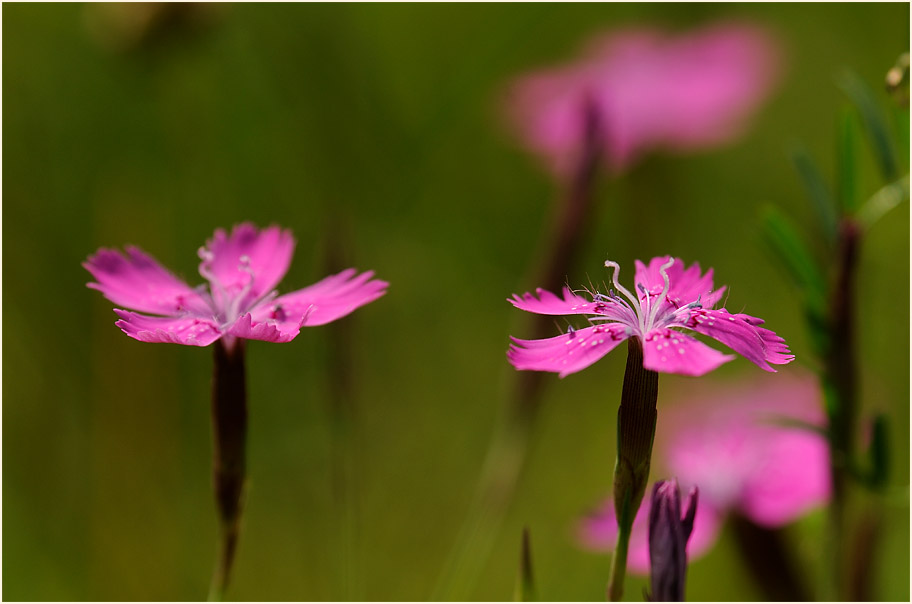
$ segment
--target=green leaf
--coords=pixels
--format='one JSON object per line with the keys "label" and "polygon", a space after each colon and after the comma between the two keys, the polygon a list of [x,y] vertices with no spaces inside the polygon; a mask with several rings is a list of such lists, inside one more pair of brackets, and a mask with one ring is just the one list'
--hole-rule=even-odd
{"label": "green leaf", "polygon": [[888,181],[894,180],[899,176],[898,169],[898,164],[889,135],[886,120],[875,99],[872,91],[864,81],[852,72],[846,72],[839,80],[840,87],[852,101],[858,110],[877,158],[884,179]]}
{"label": "green leaf", "polygon": [[889,448],[887,424],[887,419],[884,414],[880,414],[875,417],[872,428],[871,442],[869,452],[870,467],[869,486],[875,489],[881,489],[886,485],[889,473]]}
{"label": "green leaf", "polygon": [[864,228],[869,228],[891,210],[903,202],[909,199],[910,192],[909,174],[902,178],[883,187],[864,203],[856,216]]}
{"label": "green leaf", "polygon": [[908,106],[904,108],[899,108],[894,110],[894,122],[896,126],[896,134],[901,156],[902,164],[908,172],[910,157],[910,111]]}
{"label": "green leaf", "polygon": [[853,214],[857,209],[858,202],[857,195],[857,170],[856,166],[857,124],[854,112],[845,107],[840,115],[838,126],[837,159],[838,198],[844,214]]}
{"label": "green leaf", "polygon": [[530,534],[528,527],[524,527],[522,537],[520,561],[520,567],[513,601],[524,602],[536,601],[536,596],[533,576]]}
{"label": "green leaf", "polygon": [[805,294],[805,319],[815,353],[820,356],[826,353],[829,337],[826,300],[826,280],[823,271],[815,261],[800,237],[794,224],[774,206],[769,205],[762,209],[761,219],[766,243],[774,255],[778,259],[795,286]]}
{"label": "green leaf", "polygon": [[824,275],[803,242],[794,223],[772,205],[768,205],[761,210],[761,220],[764,230],[765,240],[780,260],[797,287],[808,292],[814,292],[821,295],[825,292],[826,282]]}
{"label": "green leaf", "polygon": [[805,189],[817,214],[822,232],[828,244],[835,241],[837,220],[833,197],[820,172],[816,165],[807,153],[803,149],[797,148],[792,153],[792,161],[800,176]]}

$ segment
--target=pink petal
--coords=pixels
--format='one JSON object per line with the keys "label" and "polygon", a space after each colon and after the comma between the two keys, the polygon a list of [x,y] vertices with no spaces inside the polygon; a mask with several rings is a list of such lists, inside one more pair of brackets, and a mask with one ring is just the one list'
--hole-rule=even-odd
{"label": "pink petal", "polygon": [[740,507],[744,514],[758,524],[770,527],[782,526],[801,516],[811,509],[821,506],[829,500],[831,493],[830,477],[828,472],[829,460],[827,445],[823,437],[798,427],[781,427],[767,431],[769,441],[764,449],[764,454],[751,477],[745,481]]}
{"label": "pink petal", "polygon": [[156,343],[173,343],[194,346],[207,346],[217,340],[222,336],[217,324],[210,320],[194,317],[173,318],[169,317],[151,317],[123,310],[114,309],[121,319],[115,323],[121,330],[129,336],[140,341]]}
{"label": "pink petal", "polygon": [[794,359],[783,339],[771,331],[757,326],[764,322],[760,319],[743,314],[732,315],[727,310],[693,309],[690,313],[690,317],[681,325],[717,340],[754,363],[766,371],[776,372],[769,364],[787,364]]}
{"label": "pink petal", "polygon": [[289,322],[280,325],[275,321],[254,322],[250,312],[241,317],[228,329],[227,333],[238,338],[266,341],[276,343],[285,343],[294,339],[300,333],[300,321],[296,328]]}
{"label": "pink petal", "polygon": [[521,296],[514,294],[513,298],[507,300],[518,309],[539,314],[550,315],[562,315],[583,314],[592,311],[589,310],[595,305],[584,298],[573,293],[569,288],[565,287],[562,292],[563,298],[541,288],[536,289],[535,295],[527,292]]}
{"label": "pink petal", "polygon": [[208,296],[202,295],[175,276],[138,248],[130,246],[126,248],[126,256],[115,250],[101,249],[82,264],[98,282],[88,283],[88,287],[101,291],[106,298],[117,304],[141,311],[164,315],[176,315],[188,312],[211,313],[207,300]]}
{"label": "pink petal", "polygon": [[584,298],[573,293],[570,289],[565,287],[563,291],[563,299],[552,293],[540,288],[536,289],[537,298],[532,294],[527,292],[520,296],[514,294],[513,298],[507,300],[518,309],[538,314],[552,315],[597,314],[625,323],[636,325],[638,321],[634,313],[627,307],[611,298],[605,297],[597,301],[589,302]]}
{"label": "pink petal", "polygon": [[249,300],[255,300],[268,293],[276,286],[288,270],[295,246],[295,242],[290,231],[271,226],[260,231],[251,223],[244,223],[235,226],[229,236],[223,229],[217,229],[211,239],[207,240],[206,248],[212,257],[203,259],[200,265],[201,274],[214,278],[217,282],[212,283],[213,296],[220,297],[220,287],[230,296],[236,295],[248,285],[252,275],[253,283],[245,298]]}
{"label": "pink petal", "polygon": [[512,343],[507,353],[509,361],[516,369],[555,372],[562,378],[586,368],[604,356],[629,336],[629,329],[626,325],[617,323],[596,325],[552,338],[536,340],[523,340],[511,337]]}
{"label": "pink petal", "polygon": [[337,274],[327,277],[315,284],[279,297],[269,303],[255,308],[252,312],[255,321],[262,322],[268,319],[274,320],[281,330],[289,333],[302,325],[313,326],[325,324],[347,315],[356,309],[377,299],[385,294],[389,283],[371,278],[375,275],[371,270],[357,275],[357,269],[350,268]]}
{"label": "pink petal", "polygon": [[654,371],[693,376],[700,376],[713,370],[722,364],[734,359],[734,356],[721,353],[685,334],[665,328],[651,330],[647,335],[643,344],[644,350],[644,367]]}
{"label": "pink petal", "polygon": [[[613,500],[609,497],[599,510],[583,519],[578,528],[577,534],[581,545],[591,551],[609,552],[615,550],[617,538],[617,523]],[[688,561],[691,562],[700,558],[711,549],[717,540],[721,522],[720,514],[712,505],[701,498],[698,502],[693,530],[687,545]],[[645,575],[649,573],[648,519],[651,502],[648,494],[652,490],[647,488],[647,493],[635,518],[632,529],[628,553],[628,569],[635,574]]]}
{"label": "pink petal", "polygon": [[[669,281],[669,289],[667,294],[668,308],[675,309],[699,300],[704,307],[711,307],[720,299],[725,287],[713,293],[713,269],[709,269],[705,275],[701,275],[701,270],[698,262],[685,269],[684,261],[676,257],[673,264],[666,271]],[[646,297],[640,286],[648,292],[650,297],[660,295],[664,288],[664,282],[660,268],[670,260],[670,256],[652,258],[648,266],[638,260],[634,263],[636,267],[635,280],[638,295],[643,302]]]}

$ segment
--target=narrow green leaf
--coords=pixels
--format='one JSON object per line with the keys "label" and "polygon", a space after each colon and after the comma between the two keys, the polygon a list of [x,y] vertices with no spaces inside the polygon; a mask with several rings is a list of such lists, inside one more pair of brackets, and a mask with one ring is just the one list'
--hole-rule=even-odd
{"label": "narrow green leaf", "polygon": [[856,117],[850,109],[844,108],[840,114],[838,127],[837,158],[838,197],[843,214],[854,214],[858,206],[857,191],[856,161],[857,129]]}
{"label": "narrow green leaf", "polygon": [[514,601],[523,602],[529,602],[536,601],[536,597],[532,565],[532,558],[530,537],[530,533],[528,527],[524,527],[522,537],[519,573],[514,596]]}
{"label": "narrow green leaf", "polygon": [[870,486],[875,489],[880,489],[886,485],[889,473],[889,448],[887,424],[887,419],[885,415],[881,414],[875,417],[872,427],[871,444],[870,443],[869,456],[871,465],[870,482]]}
{"label": "narrow green leaf", "polygon": [[822,295],[826,287],[826,282],[823,272],[814,260],[802,240],[795,225],[773,205],[768,205],[762,209],[761,220],[766,241],[783,265],[797,287],[808,292]]}
{"label": "narrow green leaf", "polygon": [[877,158],[884,179],[888,181],[895,180],[898,176],[898,164],[889,135],[886,120],[878,104],[870,87],[853,72],[847,72],[839,78],[839,84],[842,89],[852,101],[858,110]]}
{"label": "narrow green leaf", "polygon": [[910,111],[908,106],[901,108],[894,109],[894,120],[897,140],[900,153],[900,158],[905,171],[908,172],[910,159]]}
{"label": "narrow green leaf", "polygon": [[859,221],[865,228],[869,228],[891,210],[903,202],[908,200],[910,195],[909,174],[902,178],[883,187],[864,203],[858,212],[857,217]]}
{"label": "narrow green leaf", "polygon": [[837,220],[836,215],[836,206],[831,193],[815,163],[803,149],[797,148],[791,154],[793,163],[801,179],[807,193],[817,214],[822,232],[828,244],[835,241]]}
{"label": "narrow green leaf", "polygon": [[786,416],[772,415],[758,418],[758,423],[766,423],[770,425],[809,432],[826,437],[828,432],[825,428],[803,420]]}
{"label": "narrow green leaf", "polygon": [[805,319],[815,354],[822,357],[828,349],[829,335],[826,299],[826,282],[825,273],[814,260],[801,238],[795,225],[774,206],[769,205],[762,209],[761,217],[764,233],[764,238],[770,250],[784,268],[796,287],[802,291],[805,297],[804,308]]}

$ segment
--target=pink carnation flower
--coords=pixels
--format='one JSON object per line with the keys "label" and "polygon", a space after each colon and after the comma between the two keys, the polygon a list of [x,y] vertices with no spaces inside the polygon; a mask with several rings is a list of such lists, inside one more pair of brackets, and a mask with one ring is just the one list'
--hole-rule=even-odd
{"label": "pink carnation flower", "polygon": [[606,295],[596,292],[590,301],[564,287],[563,298],[538,288],[534,294],[514,295],[510,302],[519,309],[543,315],[584,315],[592,325],[582,329],[569,328],[568,333],[552,338],[537,340],[513,339],[507,357],[516,369],[555,372],[562,377],[580,371],[597,361],[629,337],[639,337],[643,348],[643,367],[653,371],[695,376],[703,375],[735,357],[717,351],[679,330],[690,330],[713,338],[767,371],[774,372],[772,365],[788,363],[794,359],[783,339],[762,326],[764,320],[745,314],[731,314],[725,308],[713,309],[726,289],[713,290],[712,269],[703,274],[698,263],[686,269],[682,260],[667,256],[653,258],[648,266],[637,260],[635,278],[637,297],[618,283],[619,265],[609,260],[604,264],[613,270],[613,289]]}
{"label": "pink carnation flower", "polygon": [[719,144],[738,136],[747,118],[769,93],[775,79],[777,59],[774,43],[764,31],[748,24],[719,24],[676,37],[651,28],[622,30],[592,40],[581,57],[567,65],[532,73],[520,78],[511,89],[508,105],[515,128],[529,147],[545,157],[558,174],[567,174],[582,149],[585,126],[583,104],[590,101],[599,113],[600,135],[607,162],[615,172],[627,168],[641,153],[656,147],[685,151]]}
{"label": "pink carnation flower", "polygon": [[[760,380],[712,388],[701,387],[679,403],[664,406],[656,438],[658,457],[666,470],[688,488],[696,484],[700,490],[700,501],[688,550],[689,559],[696,559],[714,546],[724,514],[733,510],[758,525],[773,529],[791,523],[812,509],[825,504],[831,496],[828,447],[824,436],[798,423],[820,428],[826,425],[819,388],[814,376],[798,377],[786,375],[773,380]],[[613,501],[609,498],[597,512],[584,519],[579,528],[579,538],[584,547],[599,551],[613,551],[618,534]],[[629,566],[632,571],[646,574],[649,569],[647,524],[650,504],[646,498],[636,516],[630,541]]]}
{"label": "pink carnation flower", "polygon": [[308,287],[280,296],[274,289],[289,267],[295,244],[290,231],[273,226],[260,231],[253,224],[245,223],[234,227],[230,235],[220,228],[199,252],[199,272],[209,283],[208,289],[203,285],[192,288],[136,247],[126,247],[126,256],[115,250],[101,249],[82,264],[97,281],[87,284],[116,304],[155,316],[115,308],[120,320],[115,323],[128,336],[144,342],[163,342],[205,347],[223,337],[261,340],[273,342],[289,342],[297,336],[301,327],[325,324],[348,314],[357,308],[382,296],[388,286],[386,282],[372,279],[373,272],[358,273],[353,268],[328,277]]}

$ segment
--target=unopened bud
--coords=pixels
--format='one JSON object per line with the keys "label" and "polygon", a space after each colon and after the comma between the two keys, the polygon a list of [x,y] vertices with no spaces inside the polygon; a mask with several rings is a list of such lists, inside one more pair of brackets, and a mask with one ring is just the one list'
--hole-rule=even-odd
{"label": "unopened bud", "polygon": [[649,520],[649,548],[652,601],[684,601],[686,570],[687,565],[686,546],[693,529],[698,496],[697,486],[691,489],[685,502],[682,515],[680,490],[675,479],[657,482],[653,488]]}

